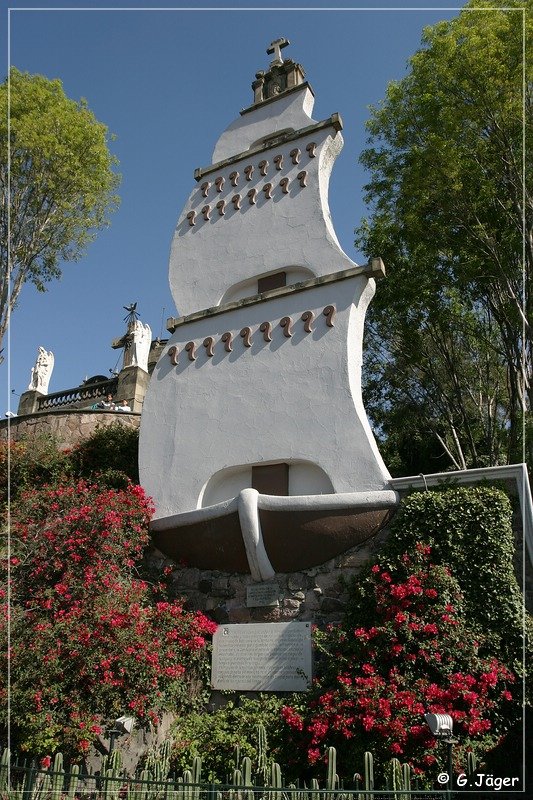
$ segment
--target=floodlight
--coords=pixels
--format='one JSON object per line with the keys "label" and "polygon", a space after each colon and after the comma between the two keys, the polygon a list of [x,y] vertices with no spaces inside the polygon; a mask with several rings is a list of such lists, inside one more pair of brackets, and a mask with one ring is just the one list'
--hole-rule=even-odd
{"label": "floodlight", "polygon": [[452,736],[453,730],[453,720],[451,716],[446,714],[435,714],[429,713],[424,715],[425,720],[434,736],[438,738],[448,738]]}
{"label": "floodlight", "polygon": [[134,717],[124,715],[115,720],[115,725],[120,733],[131,733],[136,721]]}

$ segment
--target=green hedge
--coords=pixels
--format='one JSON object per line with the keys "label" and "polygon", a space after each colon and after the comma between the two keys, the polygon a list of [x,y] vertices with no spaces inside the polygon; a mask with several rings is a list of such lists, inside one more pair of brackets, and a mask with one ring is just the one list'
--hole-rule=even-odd
{"label": "green hedge", "polygon": [[484,636],[489,648],[498,652],[510,666],[522,660],[523,597],[515,575],[513,560],[515,545],[512,527],[512,509],[509,499],[502,490],[488,486],[443,488],[438,490],[413,493],[403,500],[391,526],[391,536],[380,559],[387,558],[393,561],[419,541],[432,547],[432,561],[437,564],[447,565],[458,581],[463,593],[466,613]]}

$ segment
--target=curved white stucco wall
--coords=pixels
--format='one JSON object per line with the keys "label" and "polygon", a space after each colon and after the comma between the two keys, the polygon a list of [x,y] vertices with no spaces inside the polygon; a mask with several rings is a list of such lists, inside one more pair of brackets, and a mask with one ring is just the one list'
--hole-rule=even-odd
{"label": "curved white stucco wall", "polygon": [[311,116],[314,104],[314,96],[307,84],[289,93],[278,96],[274,102],[263,104],[237,117],[220,136],[216,144],[212,158],[212,163],[216,163],[234,156],[249,149],[263,140],[267,137],[286,130],[292,130],[296,131],[309,126],[315,122]]}
{"label": "curved white stucco wall", "polygon": [[[238,466],[275,462],[307,462],[317,465],[327,476],[335,493],[386,489],[389,477],[372,436],[360,398],[361,347],[364,313],[374,291],[374,281],[363,275],[318,286],[179,325],[155,369],[145,399],[141,428],[141,479],[146,491],[155,498],[157,519],[201,507],[203,491],[212,477],[227,469],[230,476]],[[305,333],[301,315],[306,310],[314,311],[313,333]],[[316,480],[311,478],[305,492],[305,475],[301,472],[298,493],[316,493]],[[287,339],[279,322],[286,315],[293,320],[293,336]],[[337,307],[333,327],[328,327],[322,310],[329,305]],[[272,342],[265,342],[259,328],[264,320],[272,323]],[[252,331],[252,347],[246,348],[239,332],[247,325]],[[227,330],[233,334],[233,352],[226,352],[221,337]],[[202,341],[207,337],[215,339],[214,356],[209,357]],[[190,361],[184,347],[190,340],[196,344],[196,360]],[[178,366],[173,366],[167,351],[175,345],[180,351]]]}
{"label": "curved white stucco wall", "polygon": [[[203,508],[235,498],[244,489],[252,486],[252,464],[236,467],[224,468],[218,473],[210,478],[200,495],[199,505]],[[288,475],[288,486],[289,496],[298,496],[308,494],[318,495],[329,494],[333,493],[333,487],[329,478],[317,465],[307,461],[292,460],[289,466]]]}
{"label": "curved white stucco wall", "polygon": [[[361,353],[365,312],[375,290],[374,280],[358,270],[353,275],[354,262],[342,251],[332,225],[328,202],[329,176],[342,144],[338,115],[318,124],[310,117],[314,97],[305,85],[242,114],[220,137],[213,155],[213,167],[202,170],[180,216],[171,247],[169,280],[178,311],[182,315],[173,334],[152,375],[144,403],[140,436],[140,470],[142,485],[155,500],[157,525],[183,514],[208,516],[238,508],[247,547],[260,531],[257,512],[257,492],[251,489],[252,466],[280,462],[289,464],[289,498],[278,498],[282,504],[303,495],[312,504],[341,494],[350,507],[368,501],[385,503],[390,479],[369,425],[361,398]],[[248,302],[258,291],[258,279],[283,270],[287,275],[287,287]],[[306,331],[301,314],[313,311],[312,331]],[[270,322],[272,340],[266,341],[259,327]],[[292,337],[280,323],[284,318],[291,318]],[[249,348],[241,334],[247,327],[252,332]],[[323,309],[335,307],[332,327]],[[225,349],[226,334],[231,336],[232,348]],[[278,142],[264,140],[279,133]]]}
{"label": "curved white stucco wall", "polygon": [[[203,176],[192,191],[179,218],[171,247],[169,277],[172,294],[181,316],[217,305],[231,294],[231,287],[295,265],[317,277],[356,266],[341,249],[331,222],[328,200],[329,177],[335,160],[342,147],[342,137],[332,123],[299,137],[243,157]],[[271,126],[274,107],[282,112],[274,118],[283,129],[288,121],[313,121],[301,110],[297,115],[292,105],[304,102],[305,93],[295,92],[288,110],[282,108],[289,100],[281,98],[240,118],[240,127],[224,140],[224,154],[232,141],[233,156],[255,141],[260,130],[267,131],[266,121],[255,118],[268,112]],[[258,193],[251,204],[248,194],[252,189]],[[246,167],[254,167],[249,181],[245,173]],[[270,198],[264,192],[266,184],[271,184]],[[260,166],[263,161],[269,162],[262,175]],[[237,208],[232,200],[237,194],[240,198]],[[299,150],[297,164],[291,152]],[[317,146],[311,152],[306,149],[312,142]],[[216,207],[224,202],[223,215]],[[249,295],[258,291],[250,284]],[[297,178],[303,172],[307,173],[304,180]],[[236,171],[239,178],[229,178]],[[274,162],[281,155],[282,162]]]}

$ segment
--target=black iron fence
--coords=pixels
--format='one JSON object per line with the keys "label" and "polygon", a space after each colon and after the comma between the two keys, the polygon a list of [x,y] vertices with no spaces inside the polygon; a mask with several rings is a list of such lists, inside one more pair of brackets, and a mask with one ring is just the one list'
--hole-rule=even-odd
{"label": "black iron fence", "polygon": [[79,798],[85,800],[374,800],[433,800],[438,797],[447,800],[454,796],[446,791],[388,789],[340,788],[334,790],[318,789],[294,784],[283,787],[249,787],[237,785],[209,784],[192,784],[184,782],[182,778],[169,778],[157,780],[150,776],[145,778],[103,774],[88,775],[77,772],[57,772],[28,767],[12,767],[9,784],[0,777],[0,800],[62,800]]}
{"label": "black iron fence", "polygon": [[[105,758],[101,770],[91,774],[74,764],[67,770],[63,768],[62,754],[58,753],[50,764],[45,767],[42,759],[12,758],[8,750],[4,750],[0,757],[0,800],[128,800],[438,800],[458,800],[458,795],[465,795],[464,800],[487,800],[494,797],[494,793],[507,799],[523,797],[522,786],[505,784],[479,784],[480,773],[465,773],[454,777],[452,787],[447,781],[438,789],[427,789],[417,785],[417,779],[408,765],[393,760],[385,770],[382,789],[375,787],[371,753],[366,754],[364,774],[354,774],[351,780],[343,781],[328,767],[328,776],[323,782],[327,788],[321,788],[317,779],[295,782],[283,782],[279,764],[266,765],[260,780],[246,771],[246,759],[242,759],[244,769],[234,769],[231,783],[206,782],[198,780],[202,760],[196,756],[192,770],[185,770],[181,776],[171,772],[168,760],[151,757],[134,776],[128,775],[121,769],[117,751]],[[446,773],[440,773],[438,781],[448,777]]]}
{"label": "black iron fence", "polygon": [[452,794],[444,790],[432,791],[418,788],[405,776],[405,767],[395,773],[393,769],[383,789],[375,789],[373,772],[365,771],[363,775],[355,774],[349,785],[344,786],[337,775],[330,774],[324,783],[330,788],[321,788],[316,778],[308,782],[283,783],[279,765],[275,764],[265,768],[262,778],[263,785],[252,785],[258,782],[246,769],[247,759],[243,759],[244,770],[235,769],[232,774],[233,782],[228,784],[200,781],[201,758],[195,758],[192,770],[185,770],[181,776],[170,772],[168,759],[151,758],[133,777],[121,770],[119,753],[115,752],[104,760],[102,769],[92,775],[77,765],[72,765],[69,770],[63,769],[63,757],[59,752],[47,766],[42,760],[14,757],[5,748],[0,757],[0,800],[63,800],[81,798],[88,800],[373,800],[431,800],[435,798],[450,800]]}

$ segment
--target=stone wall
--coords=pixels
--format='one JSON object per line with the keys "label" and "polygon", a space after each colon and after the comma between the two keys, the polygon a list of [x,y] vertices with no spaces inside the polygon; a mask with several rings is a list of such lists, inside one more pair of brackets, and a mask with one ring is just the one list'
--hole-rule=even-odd
{"label": "stone wall", "polygon": [[[358,575],[363,565],[379,551],[388,534],[388,530],[384,529],[370,540],[319,566],[296,573],[286,574],[279,573],[265,584],[259,584],[249,575],[202,570],[195,568],[175,565],[156,549],[151,556],[154,567],[173,567],[171,578],[175,594],[184,598],[187,609],[203,611],[220,624],[229,623],[311,621],[319,626],[341,621],[344,614],[347,598],[345,582]],[[247,603],[247,587],[267,586],[278,585],[277,606],[250,607]]]}
{"label": "stone wall", "polygon": [[9,437],[14,441],[46,433],[54,437],[61,449],[67,449],[90,436],[99,427],[106,427],[117,422],[123,426],[138,429],[140,425],[140,413],[133,413],[73,409],[50,412],[41,412],[14,417],[10,419],[0,420],[0,441],[5,441]]}
{"label": "stone wall", "polygon": [[[229,623],[311,621],[321,627],[329,623],[340,622],[343,618],[347,599],[346,582],[359,574],[363,566],[378,553],[389,534],[389,529],[385,528],[372,539],[317,567],[290,574],[278,574],[264,584],[259,584],[249,575],[211,571],[176,565],[155,548],[151,556],[154,566],[173,568],[171,578],[175,595],[184,598],[187,609],[204,611],[219,624]],[[526,552],[526,566],[523,572],[523,531],[521,514],[519,510],[514,513],[513,526],[515,534],[515,572],[518,584],[524,591],[526,608],[533,614],[533,569]],[[247,590],[249,586],[277,585],[279,589],[277,605],[266,607],[250,607],[247,603]]]}

